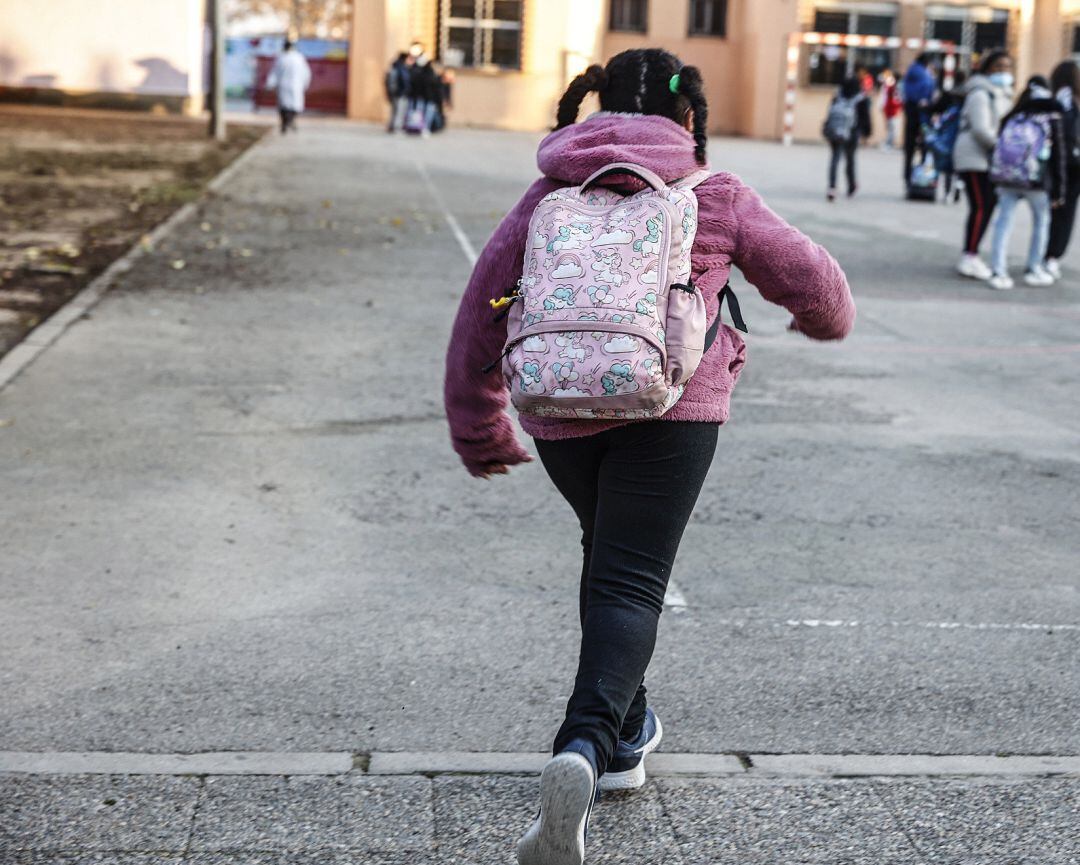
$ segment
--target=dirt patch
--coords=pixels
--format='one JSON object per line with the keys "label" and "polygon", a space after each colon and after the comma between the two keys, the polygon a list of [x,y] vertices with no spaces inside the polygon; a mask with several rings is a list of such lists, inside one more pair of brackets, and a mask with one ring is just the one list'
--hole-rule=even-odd
{"label": "dirt patch", "polygon": [[109,112],[0,106],[0,356],[7,351],[144,235],[183,204],[199,197],[208,181],[265,132],[265,127],[230,124],[228,141],[221,143],[208,140],[204,120]]}

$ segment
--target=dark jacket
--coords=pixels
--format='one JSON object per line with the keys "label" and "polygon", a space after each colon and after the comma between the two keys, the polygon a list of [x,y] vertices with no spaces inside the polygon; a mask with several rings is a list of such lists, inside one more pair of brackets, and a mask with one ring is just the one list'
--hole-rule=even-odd
{"label": "dark jacket", "polygon": [[391,100],[408,95],[410,87],[410,72],[408,64],[401,60],[395,60],[386,73],[384,86],[387,98]]}
{"label": "dark jacket", "polygon": [[944,113],[952,107],[961,107],[964,102],[965,95],[961,88],[954,88],[954,89],[941,92],[938,98],[931,106],[929,110],[930,115],[939,115]]}
{"label": "dark jacket", "polygon": [[1075,184],[1080,176],[1080,108],[1074,100],[1068,108],[1062,110],[1062,122],[1065,145],[1067,166],[1071,179]]}
{"label": "dark jacket", "polygon": [[410,71],[410,86],[409,95],[411,99],[432,102],[441,103],[441,84],[432,64],[429,62],[424,64],[416,63]]}

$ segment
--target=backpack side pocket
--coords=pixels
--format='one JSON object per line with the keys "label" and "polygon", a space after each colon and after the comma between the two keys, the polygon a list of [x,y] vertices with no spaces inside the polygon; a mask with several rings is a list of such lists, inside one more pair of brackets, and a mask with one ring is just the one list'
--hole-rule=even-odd
{"label": "backpack side pocket", "polygon": [[697,369],[703,356],[706,331],[706,307],[704,297],[690,279],[686,285],[676,284],[669,287],[666,321],[665,343],[667,351],[667,365],[665,377],[669,386],[675,387],[686,383]]}

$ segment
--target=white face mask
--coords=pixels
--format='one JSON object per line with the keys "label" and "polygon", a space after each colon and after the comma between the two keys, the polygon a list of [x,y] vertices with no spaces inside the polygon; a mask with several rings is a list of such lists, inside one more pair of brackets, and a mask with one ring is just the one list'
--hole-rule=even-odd
{"label": "white face mask", "polygon": [[1000,72],[991,74],[988,78],[994,85],[1006,90],[1011,90],[1015,82],[1013,74],[1009,72]]}

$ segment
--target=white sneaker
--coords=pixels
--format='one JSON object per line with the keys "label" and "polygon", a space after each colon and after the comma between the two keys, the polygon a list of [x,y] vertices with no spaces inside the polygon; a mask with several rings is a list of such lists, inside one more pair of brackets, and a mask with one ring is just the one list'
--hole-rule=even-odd
{"label": "white sneaker", "polygon": [[1057,259],[1052,258],[1048,258],[1045,262],[1043,266],[1046,272],[1050,274],[1055,280],[1060,280],[1062,277],[1062,273],[1060,263]]}
{"label": "white sneaker", "polygon": [[1036,268],[1025,272],[1023,279],[1026,285],[1034,287],[1047,287],[1054,284],[1054,278],[1046,271],[1040,268]]}
{"label": "white sneaker", "polygon": [[957,271],[963,276],[970,278],[981,280],[989,280],[994,274],[988,265],[978,256],[978,255],[964,254],[957,265]]}
{"label": "white sneaker", "polygon": [[1008,290],[1014,288],[1014,282],[1012,278],[1006,274],[993,274],[988,281],[989,287],[996,290]]}
{"label": "white sneaker", "polygon": [[519,865],[583,865],[588,823],[594,799],[597,779],[592,765],[581,753],[563,752],[549,760],[541,776],[541,809],[536,821],[517,845],[517,858]]}

